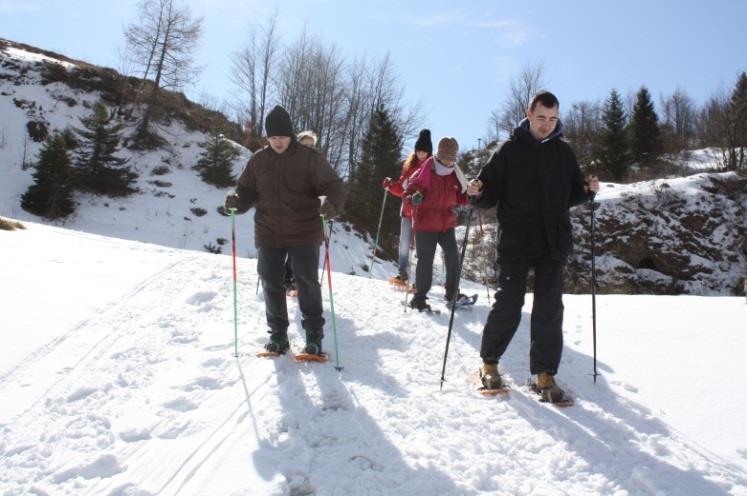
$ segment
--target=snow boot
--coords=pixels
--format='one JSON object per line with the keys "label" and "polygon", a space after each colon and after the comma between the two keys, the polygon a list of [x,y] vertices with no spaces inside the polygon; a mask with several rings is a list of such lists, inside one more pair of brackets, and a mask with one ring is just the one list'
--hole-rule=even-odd
{"label": "snow boot", "polygon": [[391,277],[388,281],[391,285],[402,288],[408,288],[408,277],[406,273],[400,272],[398,275]]}
{"label": "snow boot", "polygon": [[445,298],[449,307],[455,304],[457,306],[462,306],[466,304],[470,299],[468,296],[462,293],[458,293],[454,299],[453,294],[449,294],[445,295]]}
{"label": "snow boot", "polygon": [[323,356],[322,345],[323,334],[307,334],[306,339],[306,343],[305,347],[303,351],[304,354],[314,355]]}
{"label": "snow boot", "polygon": [[536,388],[544,400],[553,403],[561,403],[567,400],[564,392],[557,384],[554,379],[554,375],[548,372],[542,372],[538,374],[537,379]]}
{"label": "snow boot", "polygon": [[427,312],[431,312],[431,307],[426,302],[426,297],[414,297],[411,301],[409,305],[412,309],[416,309],[420,312],[426,311]]}
{"label": "snow boot", "polygon": [[289,349],[289,343],[287,333],[270,333],[270,340],[265,346],[265,350],[270,353],[276,353],[280,355],[285,354]]}
{"label": "snow boot", "polygon": [[496,390],[504,387],[503,382],[499,372],[497,363],[483,363],[480,369],[480,376],[483,386],[486,390]]}

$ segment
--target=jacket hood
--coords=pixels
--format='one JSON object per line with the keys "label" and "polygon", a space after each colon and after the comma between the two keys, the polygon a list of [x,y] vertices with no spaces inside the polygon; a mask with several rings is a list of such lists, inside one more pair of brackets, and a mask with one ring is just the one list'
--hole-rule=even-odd
{"label": "jacket hood", "polygon": [[541,143],[545,143],[554,139],[562,136],[564,128],[562,121],[559,118],[555,128],[553,132],[547,137],[540,141],[533,137],[530,131],[530,127],[528,118],[524,118],[520,122],[518,126],[514,131],[514,135],[518,135],[516,133],[525,134],[532,139]]}

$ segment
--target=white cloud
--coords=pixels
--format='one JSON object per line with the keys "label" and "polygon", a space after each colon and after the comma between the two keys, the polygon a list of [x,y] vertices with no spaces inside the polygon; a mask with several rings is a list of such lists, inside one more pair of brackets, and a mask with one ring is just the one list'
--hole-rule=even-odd
{"label": "white cloud", "polygon": [[429,16],[406,21],[422,27],[444,29],[495,30],[497,43],[504,48],[514,48],[522,46],[537,36],[532,29],[515,20],[507,19],[474,19],[460,12],[441,12]]}

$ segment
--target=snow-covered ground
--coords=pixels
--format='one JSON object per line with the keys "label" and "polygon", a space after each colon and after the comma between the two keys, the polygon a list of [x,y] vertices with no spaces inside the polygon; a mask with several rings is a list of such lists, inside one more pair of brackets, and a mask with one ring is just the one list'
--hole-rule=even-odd
{"label": "snow-covered ground", "polygon": [[718,171],[724,169],[724,158],[721,152],[716,148],[701,148],[703,149],[688,150],[676,155],[667,156],[666,158],[686,171]]}
{"label": "snow-covered ground", "polygon": [[[200,158],[201,146],[210,137],[200,132],[187,130],[183,124],[175,121],[168,126],[160,125],[158,131],[168,144],[162,149],[145,152],[122,149],[117,155],[129,160],[128,165],[141,176],[136,180],[139,192],[125,198],[111,198],[76,192],[77,211],[71,217],[52,224],[85,232],[157,244],[170,247],[204,251],[206,246],[220,247],[225,255],[230,253],[230,220],[217,212],[230,188],[217,188],[203,182],[192,168]],[[0,179],[0,215],[24,221],[41,221],[38,217],[23,210],[20,206],[22,196],[33,182],[34,168],[23,168],[24,154],[28,163],[35,163],[42,145],[26,138],[26,125],[29,120],[46,121],[51,131],[80,126],[80,118],[90,115],[92,105],[98,101],[98,94],[72,89],[60,83],[41,85],[39,60],[56,61],[48,57],[0,45],[0,76],[7,75],[8,79],[0,78]],[[334,227],[331,249],[337,270],[347,273],[367,274],[372,240],[363,240],[343,224]],[[236,234],[239,244],[238,257],[255,257],[253,211],[236,219]],[[234,164],[234,173],[238,177],[251,155],[247,149],[235,144],[240,153]],[[374,264],[373,277],[386,278],[397,272],[392,263]],[[131,126],[124,130],[123,137],[133,132]],[[19,79],[19,67],[24,69],[24,75]],[[66,101],[78,102],[72,108]],[[153,174],[163,168],[167,173]],[[58,62],[70,68],[69,62]]]}
{"label": "snow-covered ground", "polygon": [[[255,260],[239,259],[239,358],[233,356],[231,257],[120,240],[26,222],[27,230],[0,231],[3,258],[0,373],[0,494],[95,495],[394,495],[599,495],[747,495],[747,437],[740,426],[747,408],[738,370],[747,344],[747,306],[741,297],[598,296],[598,382],[593,384],[590,296],[566,296],[565,349],[559,377],[576,398],[576,406],[561,410],[538,402],[527,390],[528,314],[501,365],[513,384],[509,398],[484,398],[474,391],[470,376],[477,368],[481,328],[488,310],[484,288],[467,285],[467,291],[481,294],[476,307],[456,314],[443,391],[438,388],[449,315],[403,314],[402,295],[382,281],[333,272],[339,356],[335,356],[331,324],[324,342],[332,357],[330,364],[295,364],[288,356],[275,360],[254,358],[266,339],[262,298],[256,295]],[[292,346],[302,346],[297,304],[290,300]],[[441,298],[441,288],[433,289],[433,301]]]}

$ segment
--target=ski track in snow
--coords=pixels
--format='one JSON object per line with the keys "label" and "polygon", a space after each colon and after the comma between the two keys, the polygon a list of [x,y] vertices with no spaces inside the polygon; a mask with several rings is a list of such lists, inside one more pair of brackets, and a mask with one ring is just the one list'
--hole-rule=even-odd
{"label": "ski track in snow", "polygon": [[[333,274],[341,295],[335,300],[342,372],[336,371],[331,325],[327,325],[325,343],[331,359],[329,364],[296,364],[289,356],[259,360],[252,355],[265,343],[264,308],[255,291],[254,261],[241,260],[239,357],[233,357],[231,282],[227,257],[184,255],[28,358],[0,381],[3,398],[37,381],[31,375],[47,361],[59,367],[0,429],[0,489],[6,494],[177,495],[210,493],[237,462],[250,465],[256,474],[230,484],[225,494],[321,495],[326,494],[614,494],[745,494],[745,472],[693,449],[645,408],[616,395],[613,389],[630,385],[606,384],[603,377],[595,387],[572,363],[589,358],[567,348],[563,380],[572,384],[577,406],[562,410],[538,402],[525,386],[528,331],[523,323],[502,366],[513,386],[508,398],[482,398],[468,379],[478,365],[479,338],[487,308],[482,300],[474,308],[457,311],[443,393],[438,391],[448,315],[403,314],[402,295],[379,281]],[[303,341],[297,323],[289,329],[293,348],[300,349]],[[291,321],[300,321],[295,300],[290,300]],[[373,297],[381,301],[375,305],[357,303]],[[570,341],[582,328],[566,332]],[[432,290],[432,305],[442,295]]]}

